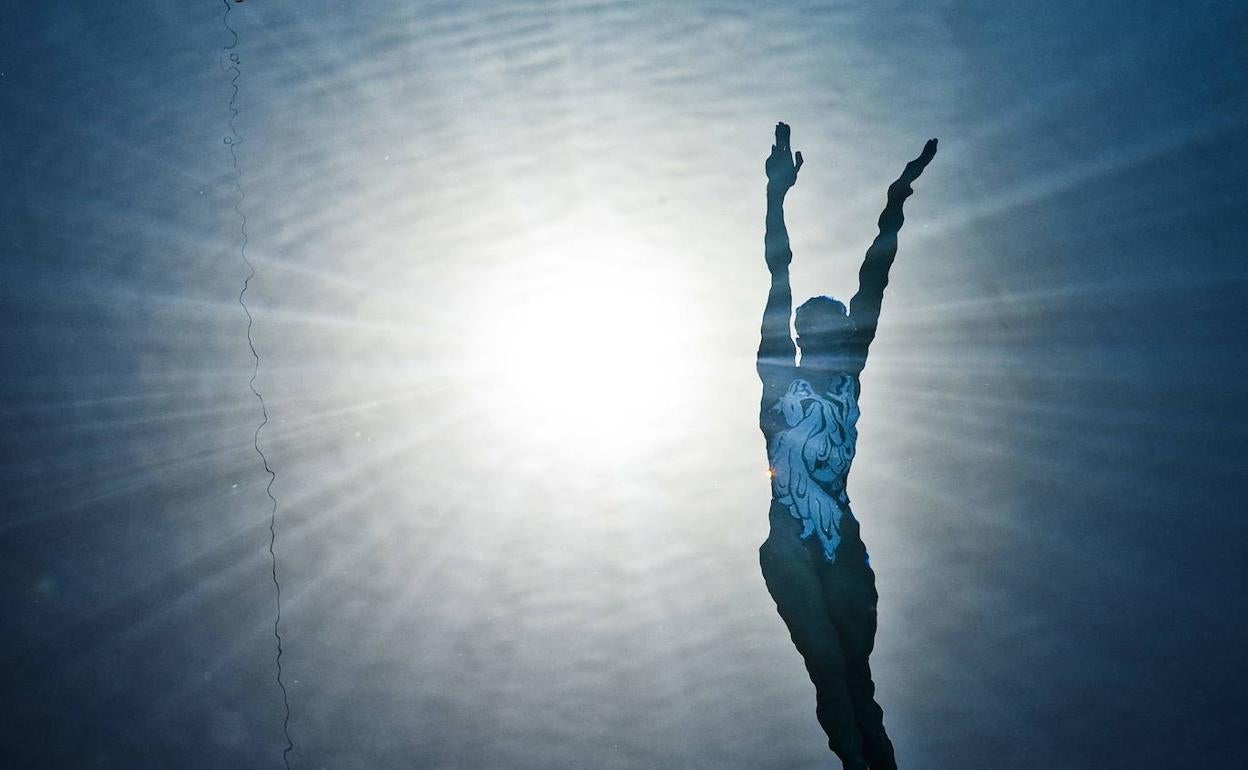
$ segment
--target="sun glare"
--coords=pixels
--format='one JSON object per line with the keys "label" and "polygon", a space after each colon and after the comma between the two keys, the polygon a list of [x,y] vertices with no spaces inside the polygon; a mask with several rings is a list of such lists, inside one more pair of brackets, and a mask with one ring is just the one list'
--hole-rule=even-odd
{"label": "sun glare", "polygon": [[518,258],[504,276],[483,291],[466,335],[477,372],[488,372],[491,382],[487,411],[512,439],[535,451],[556,452],[561,461],[583,466],[645,451],[677,416],[678,402],[670,397],[672,387],[691,366],[682,275],[659,250],[621,229],[598,225],[571,232],[555,232],[533,238],[533,251]]}

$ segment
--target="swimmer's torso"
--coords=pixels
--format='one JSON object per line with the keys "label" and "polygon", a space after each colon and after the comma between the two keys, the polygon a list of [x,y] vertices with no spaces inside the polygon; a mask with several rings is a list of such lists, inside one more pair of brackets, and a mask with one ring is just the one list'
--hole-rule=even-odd
{"label": "swimmer's torso", "polygon": [[859,384],[857,373],[837,367],[773,367],[767,372],[760,412],[760,425],[766,439],[773,496],[773,509],[780,507],[802,526],[797,537],[818,542],[827,561],[834,562],[847,538],[860,542],[847,495],[847,477],[856,451]]}

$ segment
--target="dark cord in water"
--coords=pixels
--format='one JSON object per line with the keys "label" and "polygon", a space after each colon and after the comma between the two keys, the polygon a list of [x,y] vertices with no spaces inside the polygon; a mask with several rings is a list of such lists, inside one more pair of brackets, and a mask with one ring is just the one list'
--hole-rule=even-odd
{"label": "dark cord in water", "polygon": [[256,272],[246,253],[249,240],[246,228],[247,220],[242,208],[246,196],[238,153],[238,146],[243,140],[235,125],[239,112],[236,103],[239,91],[238,82],[241,76],[240,58],[236,50],[239,41],[238,34],[229,21],[232,4],[230,0],[224,0],[223,24],[232,37],[232,41],[222,49],[229,61],[223,68],[232,75],[230,82],[232,92],[229,102],[230,116],[228,122],[230,134],[224,138],[224,143],[230,149],[237,195],[233,209],[239,217],[241,238],[240,257],[248,272],[237,298],[247,318],[247,342],[253,358],[253,369],[248,383],[251,391],[259,402],[262,418],[253,435],[253,445],[269,478],[266,487],[266,493],[270,501],[270,538],[268,549],[271,560],[271,574],[276,593],[276,612],[273,628],[276,645],[276,680],[282,696],[284,710],[283,729],[286,745],[281,755],[286,770],[290,769],[289,754],[295,747],[289,731],[290,709],[288,694],[282,678],[281,595],[275,550],[277,502],[272,490],[277,477],[260,445],[260,433],[269,421],[266,405],[262,394],[256,385],[261,360],[252,336],[253,318],[244,298]]}

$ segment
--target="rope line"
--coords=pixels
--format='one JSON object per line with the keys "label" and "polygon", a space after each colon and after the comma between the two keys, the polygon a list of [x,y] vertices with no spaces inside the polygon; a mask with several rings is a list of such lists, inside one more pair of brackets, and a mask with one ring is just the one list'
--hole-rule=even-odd
{"label": "rope line", "polygon": [[248,237],[246,216],[242,208],[246,198],[238,149],[243,140],[236,126],[239,110],[236,103],[239,92],[238,82],[241,76],[240,58],[236,50],[240,38],[228,19],[233,6],[230,0],[222,0],[225,7],[222,19],[224,27],[231,34],[231,42],[222,49],[228,60],[223,69],[232,74],[230,84],[232,91],[228,105],[230,116],[228,120],[229,134],[223,141],[229,149],[233,165],[234,181],[237,194],[233,208],[239,219],[241,240],[239,253],[247,272],[237,299],[247,318],[246,337],[253,360],[253,369],[247,385],[259,403],[262,418],[253,435],[253,446],[269,478],[265,490],[271,504],[269,528],[270,536],[268,547],[271,563],[271,574],[276,596],[276,611],[273,626],[273,633],[276,645],[276,682],[281,692],[284,712],[282,729],[286,744],[281,754],[285,770],[290,770],[289,755],[295,746],[289,730],[291,712],[288,694],[282,676],[283,639],[280,632],[281,614],[281,586],[279,581],[275,548],[278,501],[273,492],[276,475],[260,445],[260,433],[269,422],[266,402],[256,384],[261,361],[252,333],[254,319],[245,299],[251,281],[256,275],[256,270],[247,255]]}

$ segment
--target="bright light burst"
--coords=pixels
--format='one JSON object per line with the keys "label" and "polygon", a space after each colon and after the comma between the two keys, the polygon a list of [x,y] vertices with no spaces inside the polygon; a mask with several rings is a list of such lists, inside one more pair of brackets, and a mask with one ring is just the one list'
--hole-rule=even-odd
{"label": "bright light burst", "polygon": [[679,418],[680,399],[672,397],[671,385],[696,366],[690,355],[690,327],[681,272],[658,249],[607,216],[582,221],[577,227],[531,233],[531,252],[516,257],[515,268],[483,288],[465,332],[471,370],[490,379],[485,411],[523,449],[550,453],[562,463],[572,461],[582,470],[602,461],[618,460],[642,452]]}

